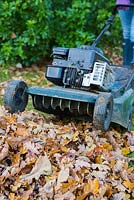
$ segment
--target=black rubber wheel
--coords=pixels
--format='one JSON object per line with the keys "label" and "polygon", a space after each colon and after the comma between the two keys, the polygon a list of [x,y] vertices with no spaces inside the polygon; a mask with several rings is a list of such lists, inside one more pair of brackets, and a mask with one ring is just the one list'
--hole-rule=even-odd
{"label": "black rubber wheel", "polygon": [[127,127],[128,131],[133,131],[134,129],[134,102],[131,106],[129,117],[128,128]]}
{"label": "black rubber wheel", "polygon": [[102,93],[104,94],[99,94],[98,98],[96,100],[94,109],[93,118],[93,125],[96,129],[104,131],[107,131],[109,128],[111,121],[113,109],[113,96],[111,94],[107,93]]}
{"label": "black rubber wheel", "polygon": [[24,111],[27,105],[28,101],[28,94],[26,92],[27,88],[28,88],[26,83],[24,81],[18,80],[12,80],[14,81],[10,81],[5,91],[4,98],[4,104],[6,109],[11,113],[20,112],[18,111],[22,112]]}

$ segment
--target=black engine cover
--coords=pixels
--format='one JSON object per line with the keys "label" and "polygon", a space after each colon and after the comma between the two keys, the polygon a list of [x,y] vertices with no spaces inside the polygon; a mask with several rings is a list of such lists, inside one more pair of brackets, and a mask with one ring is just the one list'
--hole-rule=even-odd
{"label": "black engine cover", "polygon": [[66,68],[64,72],[63,80],[63,84],[66,86],[70,86],[70,88],[77,88],[81,89],[82,88],[83,76],[85,74],[89,73],[89,71],[87,70],[81,70],[79,71],[75,68]]}
{"label": "black engine cover", "polygon": [[64,85],[71,88],[83,88],[82,86],[83,78],[84,74],[87,74],[92,72],[93,71],[94,63],[97,61],[107,62],[108,64],[108,59],[104,56],[102,51],[98,48],[90,46],[82,46],[78,48],[64,48],[58,47],[53,49],[53,61],[52,66],[49,66],[47,70],[46,77],[46,78],[52,82],[57,85]]}

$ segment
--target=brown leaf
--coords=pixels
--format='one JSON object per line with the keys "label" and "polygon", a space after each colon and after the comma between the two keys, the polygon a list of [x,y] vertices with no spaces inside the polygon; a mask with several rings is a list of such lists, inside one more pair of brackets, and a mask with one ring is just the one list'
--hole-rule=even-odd
{"label": "brown leaf", "polygon": [[7,142],[5,144],[4,143],[0,152],[0,161],[2,161],[7,155],[8,157],[9,150],[9,146]]}
{"label": "brown leaf", "polygon": [[7,123],[11,124],[16,123],[16,116],[14,115],[8,115],[4,116],[4,117]]}
{"label": "brown leaf", "polygon": [[33,192],[34,188],[34,186],[31,187],[31,188],[26,191],[24,190],[21,195],[22,200],[28,200],[30,196]]}
{"label": "brown leaf", "polygon": [[28,129],[23,125],[19,124],[17,125],[16,134],[17,136],[21,136],[26,137],[24,136],[29,136],[29,132]]}

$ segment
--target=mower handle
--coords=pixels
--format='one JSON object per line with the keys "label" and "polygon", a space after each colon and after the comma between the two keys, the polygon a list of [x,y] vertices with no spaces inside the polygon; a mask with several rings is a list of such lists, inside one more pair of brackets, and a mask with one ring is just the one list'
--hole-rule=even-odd
{"label": "mower handle", "polygon": [[112,15],[107,19],[107,23],[102,30],[95,40],[92,44],[91,46],[93,47],[97,47],[96,46],[100,40],[101,38],[104,34],[109,28],[113,22],[115,17],[117,13],[118,8],[121,7],[133,7],[134,9],[134,4],[127,5],[125,4],[119,4],[115,6],[112,12]]}

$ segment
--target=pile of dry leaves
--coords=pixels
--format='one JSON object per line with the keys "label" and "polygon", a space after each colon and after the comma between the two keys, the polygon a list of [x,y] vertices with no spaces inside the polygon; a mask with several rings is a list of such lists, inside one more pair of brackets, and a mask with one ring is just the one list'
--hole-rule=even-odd
{"label": "pile of dry leaves", "polygon": [[134,158],[130,158],[134,153],[134,132],[121,134],[117,130],[113,129],[106,133],[92,130],[92,125],[87,122],[77,122],[64,120],[60,121],[54,118],[52,119],[46,119],[40,114],[30,111],[26,111],[22,113],[12,115],[7,113],[3,107],[0,107],[0,200],[82,200],[107,200],[105,199],[117,200],[134,199]]}

